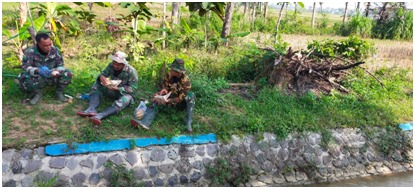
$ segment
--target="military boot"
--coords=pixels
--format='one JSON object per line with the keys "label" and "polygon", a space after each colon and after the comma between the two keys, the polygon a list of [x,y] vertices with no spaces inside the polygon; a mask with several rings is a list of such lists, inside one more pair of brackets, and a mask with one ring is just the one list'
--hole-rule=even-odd
{"label": "military boot", "polygon": [[86,110],[77,112],[76,114],[82,117],[84,117],[89,116],[87,117],[98,115],[97,110],[96,110],[100,103],[101,96],[95,93],[89,95],[89,106]]}
{"label": "military boot", "polygon": [[29,101],[29,104],[34,105],[36,105],[42,97],[43,96],[41,91],[37,89],[33,91],[34,97],[30,99],[32,100]]}
{"label": "military boot", "polygon": [[69,99],[64,96],[64,89],[66,86],[67,85],[58,84],[57,88],[56,89],[56,95],[59,101],[63,102],[67,102]]}
{"label": "military boot", "polygon": [[118,111],[116,107],[115,106],[111,106],[107,108],[100,113],[92,117],[91,118],[92,123],[96,125],[100,125],[101,123],[101,119],[105,118],[109,116],[117,113]]}
{"label": "military boot", "polygon": [[192,133],[192,129],[191,125],[192,121],[192,116],[194,107],[194,103],[189,103],[191,102],[187,103],[186,110],[185,122],[186,128],[188,133]]}
{"label": "military boot", "polygon": [[192,116],[195,103],[195,96],[193,92],[189,92],[187,96],[185,97],[186,105],[186,111],[185,122],[186,128],[188,133],[192,133],[192,129],[191,125],[192,121]]}
{"label": "military boot", "polygon": [[148,130],[149,130],[151,124],[157,114],[157,112],[154,107],[148,107],[146,111],[142,120],[137,120],[139,119],[134,118],[130,120],[130,123],[133,127],[138,128],[138,126],[140,126],[145,129]]}

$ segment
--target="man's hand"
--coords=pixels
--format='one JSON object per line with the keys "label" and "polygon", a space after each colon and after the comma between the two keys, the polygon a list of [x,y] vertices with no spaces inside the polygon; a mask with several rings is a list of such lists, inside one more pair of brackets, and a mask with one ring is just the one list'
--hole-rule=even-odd
{"label": "man's hand", "polygon": [[50,77],[51,73],[50,69],[49,68],[45,66],[41,66],[38,70],[38,74],[43,77],[47,78]]}
{"label": "man's hand", "polygon": [[169,92],[165,89],[162,89],[159,93],[161,95],[165,95]]}
{"label": "man's hand", "polygon": [[55,70],[51,72],[51,74],[53,77],[57,77],[61,75],[60,72],[60,71]]}
{"label": "man's hand", "polygon": [[105,76],[101,75],[100,78],[100,82],[103,84],[101,85],[107,86],[109,83],[110,82]]}

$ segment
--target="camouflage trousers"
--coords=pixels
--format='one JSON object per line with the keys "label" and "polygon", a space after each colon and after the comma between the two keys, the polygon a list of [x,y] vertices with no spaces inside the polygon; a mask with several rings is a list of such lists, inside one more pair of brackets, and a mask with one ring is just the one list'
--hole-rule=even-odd
{"label": "camouflage trousers", "polygon": [[119,111],[126,108],[128,105],[133,104],[134,104],[134,99],[132,95],[128,94],[122,94],[118,91],[110,90],[104,86],[100,83],[99,82],[95,82],[92,87],[90,91],[90,95],[95,93],[102,97],[103,96],[107,96],[113,99],[118,99],[111,105],[114,106],[118,109],[116,110]]}
{"label": "camouflage trousers", "polygon": [[56,77],[45,78],[40,76],[31,76],[29,72],[23,72],[18,75],[19,87],[22,91],[32,92],[36,90],[39,90],[43,88],[48,85],[55,85],[57,86],[59,90],[63,90],[66,86],[70,84],[72,79],[72,73],[69,69],[65,69],[60,76]]}

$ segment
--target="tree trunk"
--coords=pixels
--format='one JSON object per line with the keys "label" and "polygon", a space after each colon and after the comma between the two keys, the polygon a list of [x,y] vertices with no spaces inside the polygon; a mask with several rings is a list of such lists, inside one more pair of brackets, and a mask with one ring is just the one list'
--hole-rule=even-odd
{"label": "tree trunk", "polygon": [[313,29],[314,29],[315,15],[316,2],[313,3],[312,19],[312,23],[311,24]]}
{"label": "tree trunk", "polygon": [[360,2],[357,2],[356,12],[360,15]]}
{"label": "tree trunk", "polygon": [[259,2],[259,15],[262,15],[263,7],[263,3]]}
{"label": "tree trunk", "polygon": [[[166,26],[166,23],[165,25],[166,19],[166,2],[164,2],[163,5],[163,30]],[[166,36],[166,32],[164,31],[162,32],[163,36],[162,49],[164,50],[166,46],[165,40]]]}
{"label": "tree trunk", "polygon": [[344,26],[345,22],[347,16],[348,2],[345,2],[345,8],[343,18],[343,24]]}
{"label": "tree trunk", "polygon": [[257,4],[258,3],[254,2],[252,8],[253,8],[252,17],[251,24],[253,25],[251,27],[255,26],[254,25],[254,23],[256,15],[256,10]]}
{"label": "tree trunk", "polygon": [[369,16],[370,6],[371,6],[370,2],[367,2],[366,6],[365,15],[367,18]]}
{"label": "tree trunk", "polygon": [[323,2],[319,2],[320,6],[320,12],[322,12],[322,8]]}
{"label": "tree trunk", "polygon": [[379,14],[379,19],[377,21],[378,24],[384,23],[382,22],[387,19],[387,15],[386,10],[388,3],[389,2],[383,2],[383,7],[382,5],[381,11],[380,9],[378,16]]}
{"label": "tree trunk", "polygon": [[20,17],[19,21],[19,25],[21,28],[26,21],[27,17],[27,13],[28,9],[27,11],[28,8],[26,2],[20,2],[19,7]]}
{"label": "tree trunk", "polygon": [[177,2],[173,2],[172,5],[172,13],[171,18],[172,24],[171,28],[172,26],[172,31],[174,28],[176,23],[177,25],[178,21],[178,16],[179,4]]}
{"label": "tree trunk", "polygon": [[93,2],[89,2],[87,3],[89,8],[89,12],[93,11],[92,10],[93,4]]}
{"label": "tree trunk", "polygon": [[[224,38],[228,36],[230,32],[231,23],[232,19],[232,15],[234,6],[234,2],[229,2],[231,3],[228,3],[226,8],[225,19],[223,25],[221,36],[221,38]],[[225,45],[228,46],[228,41],[226,41]]]}
{"label": "tree trunk", "polygon": [[267,14],[268,8],[267,10],[268,2],[265,2],[264,7],[264,18],[268,17],[267,16]]}
{"label": "tree trunk", "polygon": [[244,16],[246,19],[246,11],[249,3],[247,2],[245,2],[244,6],[244,10],[243,14],[244,12]]}
{"label": "tree trunk", "polygon": [[279,28],[279,26],[281,19],[282,12],[284,8],[285,3],[283,2],[279,13],[278,20],[276,28],[276,34],[275,39],[277,39],[278,32]]}
{"label": "tree trunk", "polygon": [[296,16],[297,12],[297,2],[294,2],[295,10],[294,14],[295,13]]}
{"label": "tree trunk", "polygon": [[285,2],[286,6],[285,7],[285,18],[287,18],[288,14],[288,2]]}

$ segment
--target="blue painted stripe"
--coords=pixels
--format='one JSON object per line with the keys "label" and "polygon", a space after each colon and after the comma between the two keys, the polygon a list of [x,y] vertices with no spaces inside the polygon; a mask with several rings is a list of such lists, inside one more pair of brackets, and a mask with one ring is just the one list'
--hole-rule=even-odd
{"label": "blue painted stripe", "polygon": [[76,143],[74,142],[70,148],[66,143],[49,145],[45,147],[45,154],[52,156],[66,155],[87,153],[100,152],[119,150],[131,149],[131,143],[138,147],[144,147],[154,145],[165,145],[174,143],[181,144],[198,144],[213,143],[217,142],[216,135],[214,134],[203,134],[205,135],[187,136],[180,136],[172,137],[170,140],[166,138],[147,138],[127,139],[123,139],[111,140],[107,142],[94,142],[83,144]]}

